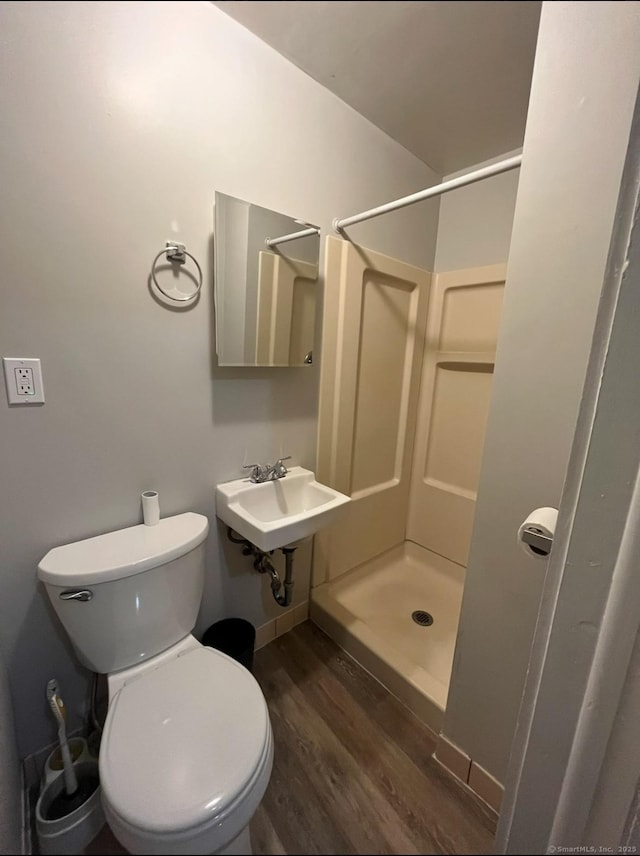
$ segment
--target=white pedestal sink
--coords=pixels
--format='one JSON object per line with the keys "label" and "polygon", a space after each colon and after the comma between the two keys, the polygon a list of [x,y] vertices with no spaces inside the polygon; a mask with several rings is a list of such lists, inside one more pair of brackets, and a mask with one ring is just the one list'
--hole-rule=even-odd
{"label": "white pedestal sink", "polygon": [[283,478],[258,484],[253,483],[247,478],[219,484],[216,488],[216,515],[236,532],[261,550],[266,552],[291,544],[307,537],[333,522],[340,513],[340,508],[351,501],[349,497],[316,481],[314,473],[301,467],[292,467]]}

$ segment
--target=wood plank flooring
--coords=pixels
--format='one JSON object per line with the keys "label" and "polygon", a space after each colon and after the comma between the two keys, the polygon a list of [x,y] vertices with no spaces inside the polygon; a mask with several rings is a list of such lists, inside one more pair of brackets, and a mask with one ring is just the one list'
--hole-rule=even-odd
{"label": "wood plank flooring", "polygon": [[[255,653],[254,672],[268,701],[275,742],[274,767],[269,787],[252,823],[254,856],[275,856],[283,854],[490,854],[496,825],[493,813],[446,775],[430,757],[435,746],[435,736],[377,682],[309,621]],[[84,853],[116,856],[125,853],[106,827]]]}
{"label": "wood plank flooring", "polygon": [[270,785],[252,823],[254,854],[490,854],[496,825],[493,813],[449,778],[430,757],[435,746],[435,736],[377,682],[309,621],[255,653],[254,673],[268,701],[275,741],[274,767]]}

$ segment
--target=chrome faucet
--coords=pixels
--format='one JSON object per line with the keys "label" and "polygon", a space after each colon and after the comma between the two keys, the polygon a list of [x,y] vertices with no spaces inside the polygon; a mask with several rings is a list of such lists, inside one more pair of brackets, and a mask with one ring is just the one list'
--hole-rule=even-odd
{"label": "chrome faucet", "polygon": [[263,465],[257,464],[244,465],[243,469],[251,469],[250,481],[257,484],[278,479],[285,477],[288,471],[283,462],[290,459],[291,455],[277,459],[275,463],[271,465],[267,464]]}

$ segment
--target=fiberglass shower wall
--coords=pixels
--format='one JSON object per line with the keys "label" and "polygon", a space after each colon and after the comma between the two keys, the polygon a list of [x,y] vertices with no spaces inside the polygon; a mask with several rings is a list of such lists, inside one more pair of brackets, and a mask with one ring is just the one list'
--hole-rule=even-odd
{"label": "fiberglass shower wall", "polygon": [[467,560],[490,394],[505,275],[504,264],[435,274],[331,236],[327,240],[323,344],[317,469],[320,480],[353,497],[340,522],[315,536],[313,587],[328,583],[408,539],[465,567]]}

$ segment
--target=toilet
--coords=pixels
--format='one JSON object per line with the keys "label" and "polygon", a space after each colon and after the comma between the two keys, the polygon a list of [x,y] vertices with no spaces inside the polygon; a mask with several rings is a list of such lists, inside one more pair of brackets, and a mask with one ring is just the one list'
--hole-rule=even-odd
{"label": "toilet", "polygon": [[91,670],[108,675],[109,705],[100,749],[99,766],[103,807],[111,830],[125,848],[135,854],[252,854],[248,825],[266,790],[273,764],[273,741],[267,706],[259,685],[244,667],[225,654],[201,645],[191,634],[196,621],[204,584],[204,543],[208,530],[208,518],[190,512],[162,519],[154,526],[139,525],[51,549],[38,565],[38,574],[81,662]]}

